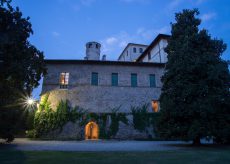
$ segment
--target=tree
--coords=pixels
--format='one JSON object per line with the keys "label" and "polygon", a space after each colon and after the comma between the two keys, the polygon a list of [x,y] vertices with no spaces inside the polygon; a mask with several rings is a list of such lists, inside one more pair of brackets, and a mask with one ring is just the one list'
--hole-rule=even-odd
{"label": "tree", "polygon": [[15,131],[15,126],[18,118],[18,114],[21,113],[20,109],[22,109],[22,102],[18,101],[22,98],[22,95],[30,95],[33,88],[38,86],[42,75],[46,74],[46,71],[43,53],[36,48],[36,47],[29,43],[28,39],[33,32],[31,23],[29,22],[29,18],[23,18],[21,12],[18,7],[14,8],[11,5],[11,0],[1,0],[0,3],[0,68],[0,124],[0,137],[8,140],[9,141],[13,140],[13,138]]}
{"label": "tree", "polygon": [[230,136],[230,120],[229,91],[230,77],[227,62],[221,59],[221,55],[225,51],[226,47],[222,40],[212,39],[205,28],[200,31],[198,27],[202,21],[196,17],[200,12],[195,8],[194,10],[184,10],[181,12],[175,14],[176,23],[172,23],[171,37],[165,50],[168,55],[168,61],[165,68],[165,73],[162,78],[163,85],[160,100],[161,114],[158,124],[159,135],[165,138],[175,138],[185,140],[193,140],[193,144],[200,144],[200,138],[209,136],[222,141],[228,140]]}

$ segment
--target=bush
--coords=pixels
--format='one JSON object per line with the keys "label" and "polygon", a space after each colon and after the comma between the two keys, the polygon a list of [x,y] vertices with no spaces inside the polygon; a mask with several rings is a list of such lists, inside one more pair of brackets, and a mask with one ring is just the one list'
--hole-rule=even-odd
{"label": "bush", "polygon": [[39,108],[35,114],[34,123],[35,130],[38,137],[44,135],[53,130],[59,129],[62,130],[62,128],[68,121],[72,121],[73,122],[77,119],[82,115],[82,110],[76,111],[80,108],[76,107],[72,109],[71,108],[68,104],[68,102],[66,99],[65,101],[61,100],[58,105],[55,111],[50,107],[50,103],[48,100],[49,94],[46,94],[43,98],[43,100],[40,105]]}
{"label": "bush", "polygon": [[34,128],[33,130],[30,130],[26,131],[26,137],[31,138],[36,138],[37,136],[37,132]]}

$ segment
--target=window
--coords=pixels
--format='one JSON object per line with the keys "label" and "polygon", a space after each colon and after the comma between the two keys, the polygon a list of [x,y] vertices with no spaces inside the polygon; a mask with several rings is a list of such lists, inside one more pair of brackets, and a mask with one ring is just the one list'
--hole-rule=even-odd
{"label": "window", "polygon": [[92,47],[92,43],[89,43],[88,48],[91,48]]}
{"label": "window", "polygon": [[60,79],[59,84],[60,82],[60,88],[62,88],[63,89],[68,87],[69,78],[69,74],[70,73],[64,72],[60,74]]}
{"label": "window", "polygon": [[153,111],[154,112],[159,112],[159,108],[158,101],[154,100],[153,99],[151,103]]}
{"label": "window", "polygon": [[98,86],[98,73],[94,72],[93,71],[91,78],[91,85]]}
{"label": "window", "polygon": [[134,46],[133,51],[135,54],[136,52],[136,48]]}
{"label": "window", "polygon": [[150,87],[156,87],[156,83],[155,76],[154,74],[150,74],[149,77]]}
{"label": "window", "polygon": [[118,73],[112,73],[111,80],[111,85],[114,86],[118,86]]}
{"label": "window", "polygon": [[131,87],[137,87],[137,74],[131,74]]}
{"label": "window", "polygon": [[151,58],[151,52],[148,52],[148,60],[152,59]]}
{"label": "window", "polygon": [[143,53],[143,48],[139,48],[139,53]]}
{"label": "window", "polygon": [[97,50],[99,46],[97,43],[96,46]]}
{"label": "window", "polygon": [[128,50],[127,52],[127,57],[128,55]]}

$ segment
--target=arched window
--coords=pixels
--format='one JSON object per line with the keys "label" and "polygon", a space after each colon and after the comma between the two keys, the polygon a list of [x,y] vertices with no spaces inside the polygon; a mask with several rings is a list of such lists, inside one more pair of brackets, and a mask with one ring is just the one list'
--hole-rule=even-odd
{"label": "arched window", "polygon": [[91,42],[88,46],[88,48],[91,48],[92,47],[92,43]]}
{"label": "arched window", "polygon": [[97,43],[96,46],[97,49],[99,47]]}
{"label": "arched window", "polygon": [[143,53],[143,48],[139,48],[139,53]]}
{"label": "arched window", "polygon": [[136,52],[136,48],[134,46],[133,51],[135,54]]}

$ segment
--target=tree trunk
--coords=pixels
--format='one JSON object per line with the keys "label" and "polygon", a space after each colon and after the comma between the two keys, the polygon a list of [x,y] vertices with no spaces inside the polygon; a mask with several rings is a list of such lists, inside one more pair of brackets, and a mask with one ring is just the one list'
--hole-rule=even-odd
{"label": "tree trunk", "polygon": [[200,138],[201,137],[197,137],[193,139],[193,144],[194,146],[198,146],[201,145]]}

